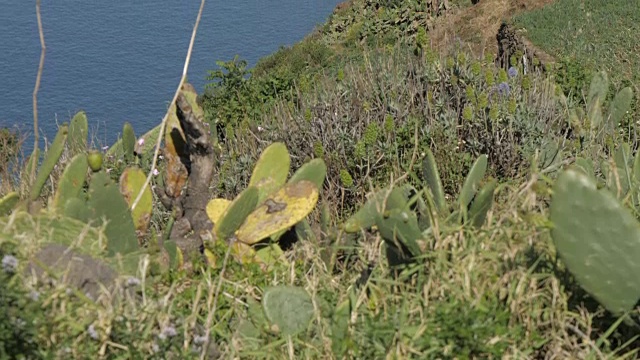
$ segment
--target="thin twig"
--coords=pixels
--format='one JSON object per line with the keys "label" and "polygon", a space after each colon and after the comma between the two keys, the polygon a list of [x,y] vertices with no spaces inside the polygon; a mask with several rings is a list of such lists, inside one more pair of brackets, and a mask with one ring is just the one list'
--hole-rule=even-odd
{"label": "thin twig", "polygon": [[137,196],[135,200],[131,206],[131,210],[134,210],[141,199],[143,194],[150,182],[153,175],[153,170],[156,166],[162,140],[164,134],[169,113],[172,107],[176,102],[187,75],[188,69],[198,27],[206,0],[202,0],[193,30],[187,54],[185,60],[185,62],[181,78],[172,100],[162,121],[156,145],[151,168],[144,184]]}
{"label": "thin twig", "polygon": [[[33,114],[34,136],[34,147],[31,158],[31,161],[36,161],[36,152],[38,148],[39,136],[37,97],[39,90],[45,57],[46,47],[43,31],[40,8],[41,0],[36,0],[36,11],[41,50],[40,60],[36,80],[32,97],[33,99]],[[34,181],[35,175],[36,164],[35,162],[31,168],[30,178],[29,182]]]}

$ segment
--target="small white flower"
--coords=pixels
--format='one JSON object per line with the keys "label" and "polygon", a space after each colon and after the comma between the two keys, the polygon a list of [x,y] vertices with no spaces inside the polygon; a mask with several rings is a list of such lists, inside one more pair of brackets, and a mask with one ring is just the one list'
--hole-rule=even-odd
{"label": "small white flower", "polygon": [[11,255],[4,255],[2,259],[2,268],[5,272],[10,273],[14,273],[16,270],[18,266],[19,262],[17,258],[15,256]]}
{"label": "small white flower", "polygon": [[88,327],[87,331],[90,337],[95,340],[98,340],[99,336],[93,324],[92,324]]}
{"label": "small white flower", "polygon": [[264,131],[264,128],[260,126],[259,127],[258,125],[257,130],[260,132]]}
{"label": "small white flower", "polygon": [[111,168],[107,168],[106,171],[106,173],[109,173],[113,170]]}
{"label": "small white flower", "polygon": [[103,151],[107,151],[109,148],[109,146],[103,146],[102,149]]}
{"label": "small white flower", "polygon": [[127,286],[130,287],[136,286],[140,285],[141,281],[137,278],[133,277],[129,277],[127,280]]}
{"label": "small white flower", "polygon": [[164,159],[163,155],[158,155],[158,159],[163,160]]}
{"label": "small white flower", "polygon": [[198,345],[202,345],[206,342],[207,338],[207,337],[203,335],[204,336],[195,336],[193,340],[194,344],[200,346]]}
{"label": "small white flower", "polygon": [[158,176],[159,175],[159,171],[155,168],[153,170],[153,174],[154,176]]}
{"label": "small white flower", "polygon": [[161,339],[163,339],[167,337],[172,337],[177,335],[177,331],[176,330],[173,326],[169,325],[169,326],[164,327],[159,337],[161,337]]}
{"label": "small white flower", "polygon": [[138,139],[138,142],[137,142],[139,146],[143,146],[145,142],[145,139],[143,138]]}

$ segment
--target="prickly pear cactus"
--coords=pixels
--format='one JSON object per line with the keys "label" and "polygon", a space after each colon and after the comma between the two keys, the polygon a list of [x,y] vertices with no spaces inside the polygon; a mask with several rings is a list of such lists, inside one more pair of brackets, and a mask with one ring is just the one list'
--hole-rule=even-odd
{"label": "prickly pear cactus", "polygon": [[257,204],[259,190],[256,187],[250,186],[239,194],[233,202],[229,204],[219,219],[214,225],[214,233],[218,240],[226,240],[230,239],[246,219],[254,210]]}
{"label": "prickly pear cactus", "polygon": [[446,211],[446,204],[442,185],[434,156],[430,149],[427,149],[425,158],[423,162],[423,176],[426,183],[427,187],[431,192],[437,211],[442,214]]}
{"label": "prickly pear cactus", "polygon": [[464,212],[469,206],[475,195],[478,190],[479,185],[486,172],[487,166],[487,156],[483,154],[475,161],[466,178],[458,198],[459,203]]}
{"label": "prickly pear cactus", "polygon": [[609,110],[607,118],[610,129],[615,129],[620,123],[627,112],[631,109],[631,105],[633,97],[633,92],[630,87],[626,87],[621,90],[614,98],[609,106]]}
{"label": "prickly pear cactus", "polygon": [[58,184],[58,187],[55,193],[53,201],[53,207],[59,211],[63,211],[66,203],[69,199],[78,197],[81,192],[84,185],[88,169],[87,155],[83,154],[79,154],[74,156],[63,172]]}
{"label": "prickly pear cactus", "polygon": [[91,214],[89,208],[85,199],[77,198],[69,198],[65,203],[63,211],[63,214],[68,217],[82,221],[86,223],[90,221]]}
{"label": "prickly pear cactus", "polygon": [[206,212],[213,224],[216,224],[220,219],[224,213],[231,203],[232,202],[226,199],[218,198],[217,199],[213,199],[209,201],[206,208]]}
{"label": "prickly pear cactus", "polygon": [[107,224],[105,230],[108,240],[108,249],[109,255],[113,255],[117,253],[126,254],[134,251],[138,249],[138,242],[134,225],[128,205],[119,190],[117,185],[113,182],[105,172],[101,171],[93,174],[89,186],[88,200],[87,203],[92,215],[91,218],[95,220],[106,220]]}
{"label": "prickly pear cactus", "polygon": [[255,186],[259,191],[258,204],[262,203],[262,201],[266,199],[268,195],[272,193],[284,185],[288,176],[290,168],[290,156],[285,144],[276,142],[267,147],[262,153],[255,166],[250,181],[249,186]]}
{"label": "prickly pear cactus", "polygon": [[132,161],[134,157],[135,148],[136,142],[136,138],[133,127],[129,122],[125,122],[123,126],[122,137],[122,145],[124,157],[127,162]]}
{"label": "prickly pear cactus", "polygon": [[289,286],[277,286],[266,289],[263,296],[262,303],[265,314],[269,322],[283,335],[295,335],[305,330],[313,317],[314,312],[314,308],[311,296],[305,290],[301,288]]}
{"label": "prickly pear cactus", "polygon": [[299,181],[306,180],[313,182],[316,186],[319,191],[321,191],[326,177],[327,172],[327,168],[324,160],[320,158],[316,158],[306,163],[299,168],[292,176],[287,183],[294,183]]}
{"label": "prickly pear cactus", "polygon": [[587,117],[590,123],[591,129],[596,129],[600,127],[602,123],[602,107],[607,95],[609,84],[609,80],[606,72],[600,71],[594,75],[591,82],[587,100]]}
{"label": "prickly pear cactus", "polygon": [[318,199],[318,191],[315,185],[311,181],[301,180],[301,181],[286,185],[278,191],[267,198],[262,205],[255,209],[246,219],[236,233],[237,240],[246,244],[253,244],[278,232],[287,229],[302,220],[312,211],[316,204]]}
{"label": "prickly pear cactus", "polygon": [[88,126],[88,122],[86,114],[84,111],[80,111],[70,120],[68,139],[68,147],[71,153],[72,154],[76,154],[85,150],[87,146]]}
{"label": "prickly pear cactus", "polygon": [[0,200],[0,216],[4,216],[10,214],[13,210],[17,204],[20,198],[19,199],[19,194],[16,192],[11,192],[7,194],[1,199]]}
{"label": "prickly pear cactus", "polygon": [[[375,224],[377,215],[381,212],[388,211],[394,209],[404,209],[409,201],[405,187],[396,187],[390,190],[386,189],[381,190],[373,194],[360,209],[345,222],[344,229],[347,233],[352,233],[369,228]],[[383,210],[383,204],[386,197],[386,206]]]}
{"label": "prickly pear cactus", "polygon": [[68,134],[68,125],[66,124],[61,125],[58,132],[46,154],[30,193],[30,200],[33,201],[37,199],[41,194],[42,189],[58,161],[64,149],[64,147]]}
{"label": "prickly pear cactus", "polygon": [[[130,209],[132,205],[146,181],[146,177],[144,173],[140,168],[134,167],[128,167],[122,174],[119,181],[120,185],[120,191],[124,198]],[[131,214],[136,231],[140,240],[147,232],[151,218],[153,207],[153,196],[150,187],[147,186],[142,196],[135,209],[131,209]]]}
{"label": "prickly pear cactus", "polygon": [[553,188],[553,195],[550,210],[550,219],[553,223],[551,234],[559,255],[581,286],[608,310],[617,315],[621,314],[633,308],[640,297],[640,282],[637,276],[640,271],[640,226],[634,216],[608,190],[598,190],[594,181],[582,172],[574,169],[569,169],[560,175]]}
{"label": "prickly pear cactus", "polygon": [[469,218],[471,223],[474,227],[479,228],[483,225],[486,219],[488,212],[491,208],[493,204],[494,197],[494,193],[496,189],[497,185],[497,180],[491,180],[479,191],[473,202],[469,211]]}
{"label": "prickly pear cactus", "polygon": [[419,256],[422,252],[417,242],[423,237],[419,227],[416,214],[410,211],[396,208],[378,215],[376,219],[376,224],[383,238],[388,245],[397,248],[396,240],[410,251],[407,257]]}

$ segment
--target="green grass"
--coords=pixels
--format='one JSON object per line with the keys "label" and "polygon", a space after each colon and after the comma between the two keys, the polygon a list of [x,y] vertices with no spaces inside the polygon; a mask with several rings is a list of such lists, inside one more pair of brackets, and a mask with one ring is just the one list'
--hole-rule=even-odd
{"label": "green grass", "polygon": [[617,87],[632,85],[637,93],[640,77],[640,44],[637,40],[637,35],[640,31],[640,3],[636,1],[578,0],[558,0],[540,9],[519,15],[514,20],[517,25],[526,29],[526,37],[545,51],[558,59],[577,65],[589,75],[595,71],[606,69]]}

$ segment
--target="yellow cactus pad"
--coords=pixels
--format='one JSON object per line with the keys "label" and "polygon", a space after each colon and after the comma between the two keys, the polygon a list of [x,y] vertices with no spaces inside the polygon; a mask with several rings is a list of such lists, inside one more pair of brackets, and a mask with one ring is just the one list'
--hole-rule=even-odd
{"label": "yellow cactus pad", "polygon": [[206,212],[211,221],[215,224],[219,221],[222,215],[231,203],[231,201],[226,199],[220,198],[216,198],[218,199],[213,199],[208,203],[206,208]]}
{"label": "yellow cactus pad", "polygon": [[231,253],[236,259],[238,261],[243,264],[259,261],[259,258],[257,258],[255,250],[250,246],[240,242],[236,241],[231,244]]}
{"label": "yellow cactus pad", "polygon": [[265,202],[250,214],[236,233],[237,240],[246,244],[254,244],[282,230],[287,229],[303,219],[312,211],[316,204],[318,199],[318,191],[316,186],[311,182],[303,179],[302,181],[286,185],[264,201]]}

